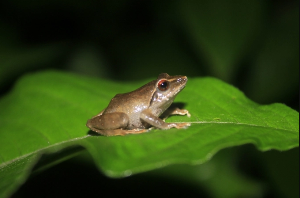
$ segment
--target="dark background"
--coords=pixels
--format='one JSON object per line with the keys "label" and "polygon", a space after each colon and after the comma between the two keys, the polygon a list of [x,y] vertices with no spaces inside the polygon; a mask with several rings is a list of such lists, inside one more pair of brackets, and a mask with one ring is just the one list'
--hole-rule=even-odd
{"label": "dark background", "polygon": [[[214,76],[239,88],[251,99],[260,104],[267,104],[277,102],[283,103],[299,111],[299,2],[295,0],[282,1],[278,0],[228,1],[179,0],[149,1],[129,0],[99,1],[72,1],[68,0],[36,1],[11,0],[0,2],[0,96],[6,94],[24,73],[49,69],[56,69],[96,77],[122,81],[130,81],[148,78],[156,78],[159,73],[166,72],[172,75],[186,75],[190,77]],[[125,194],[138,194],[139,190],[145,191],[141,186],[131,191],[133,187],[146,181],[145,186],[159,192],[166,191],[170,196],[183,194],[208,197],[212,196],[209,188],[203,187],[200,181],[193,181],[193,186],[180,179],[174,184],[171,175],[176,175],[178,171],[174,171],[163,179],[155,172],[142,174],[121,180],[114,180],[104,177],[97,171],[88,157],[82,156],[50,169],[30,179],[15,196],[22,197],[34,192],[38,193],[37,189],[54,183],[62,188],[45,189],[41,193],[57,192],[52,189],[60,189],[61,195],[79,189],[68,186],[68,182],[60,178],[68,178],[72,181],[77,180],[82,189],[89,189],[90,195],[105,195],[109,192],[120,193],[121,189],[126,189]],[[277,186],[287,184],[286,180],[263,169],[268,163],[262,158],[269,159],[270,165],[283,160],[290,164],[299,164],[298,149],[284,153],[284,155],[271,153],[261,154],[252,147],[246,146],[239,150],[250,152],[254,161],[244,157],[243,151],[236,154],[238,161],[237,169],[260,183],[265,183],[267,187],[262,190],[262,197],[294,197],[298,192],[297,187],[283,190]],[[293,172],[285,176],[299,175],[299,167]],[[277,171],[272,171],[279,173],[288,168],[282,165]],[[254,197],[246,193],[239,197]],[[287,180],[292,183],[299,182],[298,180]],[[92,185],[99,182],[99,188]],[[160,171],[168,172],[167,168]],[[246,166],[241,166],[246,162]]]}

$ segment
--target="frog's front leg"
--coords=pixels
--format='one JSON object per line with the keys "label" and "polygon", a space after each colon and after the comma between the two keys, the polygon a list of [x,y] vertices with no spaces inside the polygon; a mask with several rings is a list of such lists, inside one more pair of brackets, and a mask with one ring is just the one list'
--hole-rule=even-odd
{"label": "frog's front leg", "polygon": [[175,128],[179,128],[177,129],[184,128],[190,126],[190,123],[167,123],[163,121],[163,120],[158,117],[153,115],[149,109],[147,109],[143,111],[140,116],[141,119],[151,125],[157,128],[164,129],[169,129],[174,127]]}
{"label": "frog's front leg", "polygon": [[100,116],[96,116],[88,120],[86,126],[92,130],[93,131],[106,136],[124,135],[128,134],[123,129],[127,127],[129,120],[129,118],[126,113],[118,112],[102,114],[101,115],[102,111],[99,115]]}

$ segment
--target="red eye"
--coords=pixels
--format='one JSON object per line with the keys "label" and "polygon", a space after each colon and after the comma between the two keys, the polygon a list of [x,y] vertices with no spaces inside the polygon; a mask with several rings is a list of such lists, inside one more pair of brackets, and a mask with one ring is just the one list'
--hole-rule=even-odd
{"label": "red eye", "polygon": [[168,81],[164,79],[165,80],[160,80],[157,85],[157,88],[161,91],[166,91],[169,87],[169,82]]}

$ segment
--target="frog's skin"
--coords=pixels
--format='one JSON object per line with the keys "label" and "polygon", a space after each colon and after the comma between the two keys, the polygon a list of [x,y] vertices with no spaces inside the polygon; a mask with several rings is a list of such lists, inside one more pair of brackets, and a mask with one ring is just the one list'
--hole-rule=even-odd
{"label": "frog's skin", "polygon": [[[178,128],[184,128],[191,125],[188,123],[167,123],[158,117],[169,108],[178,93],[185,87],[187,80],[187,76],[170,76],[166,73],[161,73],[158,78],[131,92],[122,94],[118,94],[113,98],[111,100],[107,108],[100,112],[99,114],[88,120],[86,126],[90,128],[91,130],[103,135],[108,136],[124,135],[129,134],[142,133],[148,131],[147,129],[151,126],[161,129],[169,129],[173,127]],[[186,115],[190,117],[188,110],[182,110],[177,108],[169,113],[170,114]]]}

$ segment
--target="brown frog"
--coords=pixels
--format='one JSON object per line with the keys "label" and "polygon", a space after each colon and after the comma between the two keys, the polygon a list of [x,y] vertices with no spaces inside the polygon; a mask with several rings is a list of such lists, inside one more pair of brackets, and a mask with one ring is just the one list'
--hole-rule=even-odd
{"label": "brown frog", "polygon": [[[169,108],[178,93],[185,87],[187,80],[187,76],[170,76],[166,73],[161,73],[158,78],[131,92],[122,94],[118,94],[113,98],[111,100],[107,108],[100,112],[99,114],[88,120],[86,126],[90,128],[91,130],[106,136],[111,136],[131,134],[142,133],[148,131],[147,129],[151,126],[161,129],[169,129],[173,127],[180,129],[191,125],[188,123],[167,123],[158,117]],[[190,117],[189,111],[177,108],[169,111],[169,115],[173,114],[186,115]]]}

